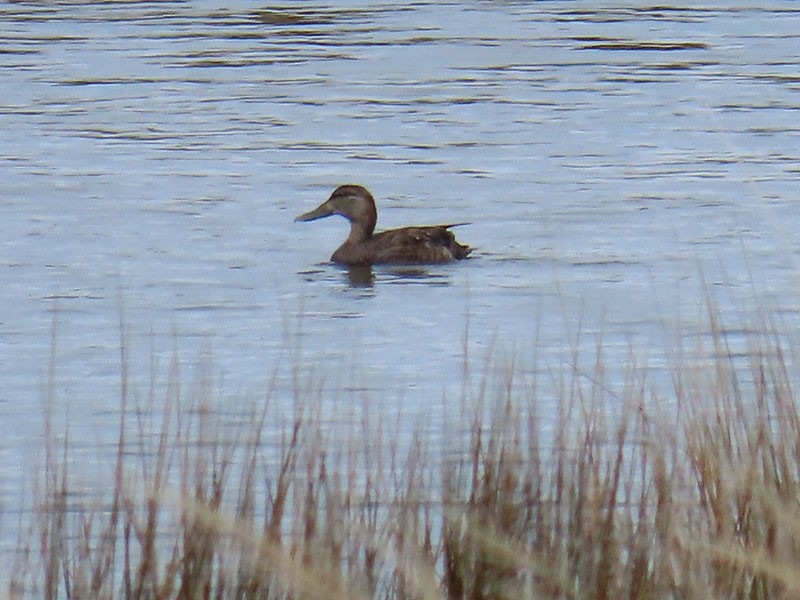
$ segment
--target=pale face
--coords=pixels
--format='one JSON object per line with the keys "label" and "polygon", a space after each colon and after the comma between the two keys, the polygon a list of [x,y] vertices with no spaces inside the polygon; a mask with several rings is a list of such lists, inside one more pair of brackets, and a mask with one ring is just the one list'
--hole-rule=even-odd
{"label": "pale face", "polygon": [[299,216],[294,220],[304,222],[318,219],[333,215],[340,215],[370,231],[374,228],[376,217],[376,211],[373,198],[366,189],[360,186],[344,185],[336,189],[331,195],[328,200],[315,209]]}

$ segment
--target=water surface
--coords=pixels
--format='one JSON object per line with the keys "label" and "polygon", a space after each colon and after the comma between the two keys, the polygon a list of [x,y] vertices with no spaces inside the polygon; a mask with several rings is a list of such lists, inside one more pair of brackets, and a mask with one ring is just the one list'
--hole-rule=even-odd
{"label": "water surface", "polygon": [[[51,402],[56,429],[69,422],[70,439],[92,466],[114,441],[120,403],[120,339],[128,351],[132,403],[146,405],[152,377],[164,387],[176,352],[186,386],[208,376],[219,413],[233,418],[261,397],[276,372],[275,403],[290,412],[297,373],[318,383],[339,402],[370,403],[429,428],[434,440],[464,380],[466,365],[477,370],[493,351],[531,376],[568,364],[576,347],[604,345],[609,364],[623,368],[631,349],[650,361],[657,380],[682,332],[703,333],[707,295],[713,295],[723,316],[738,327],[749,308],[762,308],[793,338],[798,318],[799,120],[800,9],[790,2],[644,7],[631,3],[486,1],[439,3],[304,2],[283,4],[186,2],[7,3],[0,8],[0,176],[2,180],[0,232],[0,505],[12,524],[32,469],[41,461],[44,405]],[[346,221],[293,223],[294,216],[315,206],[342,182],[364,184],[379,198],[379,228],[468,220],[457,236],[477,249],[468,262],[420,269],[377,268],[358,277],[326,261],[347,233]]]}

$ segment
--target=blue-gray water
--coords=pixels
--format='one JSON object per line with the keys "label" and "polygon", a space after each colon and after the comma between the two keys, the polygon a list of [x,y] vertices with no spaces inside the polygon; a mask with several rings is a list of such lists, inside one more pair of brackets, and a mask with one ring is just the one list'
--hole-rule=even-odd
{"label": "blue-gray water", "polygon": [[[680,331],[702,332],[708,292],[715,296],[721,312],[736,326],[750,306],[765,310],[792,337],[798,322],[800,126],[800,6],[785,2],[645,8],[638,3],[541,2],[347,3],[292,2],[274,6],[250,2],[6,3],[0,9],[0,501],[4,545],[13,537],[18,507],[41,460],[44,404],[50,401],[57,430],[69,423],[69,438],[89,465],[105,459],[118,422],[121,334],[129,355],[132,402],[145,404],[152,370],[162,386],[174,351],[181,359],[185,387],[208,371],[220,413],[257,403],[277,368],[275,403],[291,401],[293,367],[344,403],[373,402],[435,429],[449,399],[460,396],[465,357],[479,369],[490,349],[515,357],[523,372],[535,350],[542,368],[567,362],[580,332],[591,350],[601,336],[611,365],[624,363],[631,347],[657,371],[670,365],[670,350]],[[378,199],[379,228],[466,220],[457,237],[478,249],[468,262],[419,270],[375,269],[369,285],[351,285],[347,271],[325,262],[347,233],[345,220],[292,223],[345,181],[368,186]]]}

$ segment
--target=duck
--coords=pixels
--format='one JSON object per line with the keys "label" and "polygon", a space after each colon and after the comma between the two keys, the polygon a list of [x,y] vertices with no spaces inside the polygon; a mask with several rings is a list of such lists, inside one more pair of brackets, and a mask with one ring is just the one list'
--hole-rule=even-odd
{"label": "duck", "polygon": [[456,223],[444,225],[416,226],[406,227],[374,233],[377,220],[377,211],[374,198],[366,188],[359,185],[347,184],[337,187],[326,201],[316,208],[295,218],[295,222],[308,222],[334,215],[344,216],[351,224],[350,232],[346,240],[333,254],[330,259],[333,263],[351,266],[367,266],[383,264],[443,264],[467,258],[473,248],[457,242],[451,228],[469,223]]}

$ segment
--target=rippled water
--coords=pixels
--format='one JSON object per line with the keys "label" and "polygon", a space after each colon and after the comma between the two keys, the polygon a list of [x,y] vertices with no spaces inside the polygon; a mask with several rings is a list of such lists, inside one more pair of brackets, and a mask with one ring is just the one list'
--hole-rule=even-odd
{"label": "rippled water", "polygon": [[[601,334],[612,363],[634,347],[657,366],[677,329],[700,330],[708,291],[735,322],[751,304],[775,315],[790,336],[798,324],[800,112],[800,9],[792,2],[686,7],[642,7],[637,3],[483,1],[448,3],[299,2],[273,6],[254,3],[167,2],[9,3],[0,6],[0,207],[0,487],[0,508],[13,513],[26,482],[23,471],[40,464],[44,400],[51,396],[55,423],[70,422],[70,438],[92,462],[113,439],[119,405],[120,336],[125,338],[135,402],[146,400],[152,369],[163,382],[173,351],[183,360],[181,378],[190,381],[210,371],[221,413],[259,397],[279,364],[276,398],[291,398],[291,365],[316,378],[340,397],[399,405],[411,420],[445,413],[462,385],[466,339],[471,361],[480,366],[489,350],[518,355],[522,370],[536,345],[542,365],[562,365],[581,332],[592,348]],[[379,228],[470,220],[457,237],[478,249],[471,260],[454,265],[417,269],[376,268],[364,279],[326,262],[348,231],[343,219],[293,224],[293,217],[324,200],[336,184],[361,182],[378,197]]]}

